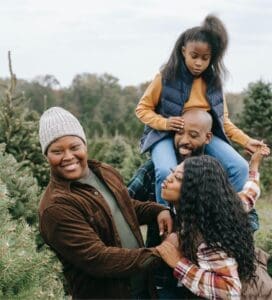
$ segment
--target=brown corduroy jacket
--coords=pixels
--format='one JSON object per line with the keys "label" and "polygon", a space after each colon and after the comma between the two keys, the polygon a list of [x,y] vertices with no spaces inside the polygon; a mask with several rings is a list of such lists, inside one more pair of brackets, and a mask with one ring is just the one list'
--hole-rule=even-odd
{"label": "brown corduroy jacket", "polygon": [[[137,249],[128,249],[122,248],[120,238],[117,232],[109,207],[99,192],[93,187],[77,182],[73,182],[58,178],[51,177],[50,182],[41,200],[39,208],[39,222],[41,234],[44,240],[56,253],[63,265],[64,274],[68,282],[74,299],[113,298],[126,299],[130,298],[130,276],[140,272],[147,272],[153,266],[160,263],[160,258],[155,248],[145,248],[139,226],[154,221],[159,213],[166,208],[153,202],[142,202],[130,199],[129,195],[120,175],[109,165],[95,161],[89,161],[89,167],[109,188],[115,197],[120,209],[137,240],[141,248]],[[155,297],[155,289],[149,276],[148,285],[151,299]]]}

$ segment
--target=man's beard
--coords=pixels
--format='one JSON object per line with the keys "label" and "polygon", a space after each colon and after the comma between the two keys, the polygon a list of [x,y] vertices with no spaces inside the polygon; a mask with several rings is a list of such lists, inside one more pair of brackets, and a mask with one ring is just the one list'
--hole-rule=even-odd
{"label": "man's beard", "polygon": [[[195,156],[199,156],[204,154],[205,144],[203,145],[198,147],[194,149],[192,149],[191,153],[187,155],[182,155],[179,151],[179,149],[176,149],[176,154],[178,162],[179,163],[181,163],[185,159],[189,157]],[[178,147],[181,148],[183,147]]]}

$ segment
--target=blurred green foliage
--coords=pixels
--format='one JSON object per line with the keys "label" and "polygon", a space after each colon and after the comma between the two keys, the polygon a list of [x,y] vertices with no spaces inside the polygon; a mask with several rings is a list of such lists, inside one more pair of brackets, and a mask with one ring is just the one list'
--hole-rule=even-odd
{"label": "blurred green foliage", "polygon": [[[14,199],[8,195],[9,191],[8,187],[0,180],[0,217],[1,221],[0,234],[0,299],[63,299],[63,285],[60,279],[59,275],[61,271],[60,263],[57,263],[52,253],[47,250],[39,252],[36,250],[35,237],[35,230],[27,224],[23,218],[13,219],[8,211],[14,207]],[[6,171],[1,168],[0,175]]]}
{"label": "blurred green foliage", "polygon": [[[249,84],[248,88],[245,92],[244,97],[244,107],[242,112],[239,117],[239,127],[241,128],[252,137],[260,140],[264,140],[271,148],[272,144],[272,87],[271,83],[266,83],[262,81],[257,81],[257,82]],[[264,192],[268,192],[272,190],[272,162],[271,156],[263,161],[261,172],[261,179],[262,189]]]}

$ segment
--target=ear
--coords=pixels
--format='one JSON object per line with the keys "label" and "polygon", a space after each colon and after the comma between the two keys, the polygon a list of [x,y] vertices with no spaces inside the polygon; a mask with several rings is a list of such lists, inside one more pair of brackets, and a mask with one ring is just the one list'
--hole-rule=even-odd
{"label": "ear", "polygon": [[184,58],[185,55],[185,53],[186,49],[185,46],[182,46],[181,52]]}
{"label": "ear", "polygon": [[207,134],[206,132],[206,139],[205,144],[209,144],[210,143],[213,136],[212,132],[208,132]]}

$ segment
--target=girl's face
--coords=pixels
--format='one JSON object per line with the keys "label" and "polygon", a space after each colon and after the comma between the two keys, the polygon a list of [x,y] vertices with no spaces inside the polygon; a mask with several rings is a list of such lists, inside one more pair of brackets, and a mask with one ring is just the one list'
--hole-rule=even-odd
{"label": "girl's face", "polygon": [[184,171],[184,163],[182,163],[177,166],[175,170],[171,170],[171,172],[162,184],[161,189],[161,195],[163,199],[169,202],[176,203],[178,203],[180,199],[181,192],[182,182]]}
{"label": "girl's face", "polygon": [[211,59],[211,49],[208,43],[207,42],[193,41],[192,42],[188,42],[185,46],[182,47],[182,54],[184,57],[185,63],[187,67],[193,76],[197,77],[201,75],[208,67],[210,63]]}

